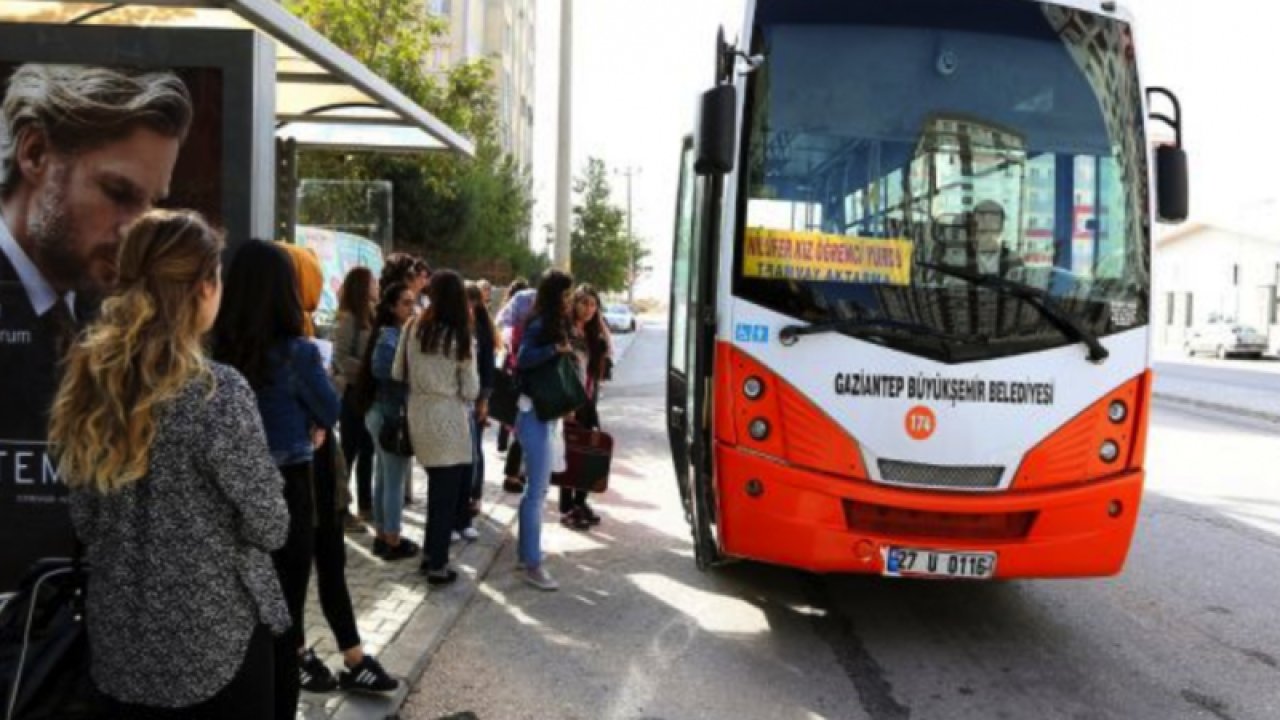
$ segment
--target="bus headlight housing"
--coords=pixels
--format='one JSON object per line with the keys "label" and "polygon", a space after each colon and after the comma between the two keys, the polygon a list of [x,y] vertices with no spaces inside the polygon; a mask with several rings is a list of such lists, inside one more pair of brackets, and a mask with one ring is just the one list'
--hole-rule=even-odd
{"label": "bus headlight housing", "polygon": [[750,400],[757,400],[764,395],[764,383],[759,377],[751,376],[744,381],[743,388],[744,395]]}

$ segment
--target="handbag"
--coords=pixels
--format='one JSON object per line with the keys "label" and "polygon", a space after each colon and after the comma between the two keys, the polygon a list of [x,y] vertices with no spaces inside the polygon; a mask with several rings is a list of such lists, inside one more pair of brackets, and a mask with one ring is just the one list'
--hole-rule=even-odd
{"label": "handbag", "polygon": [[[408,419],[407,400],[405,405],[401,405],[396,416],[392,417],[384,417],[384,422],[379,433],[378,442],[383,450],[392,454],[404,457],[408,457],[414,454]],[[403,354],[406,382],[411,379],[408,348],[411,337],[403,337],[401,347]],[[406,333],[411,331],[406,327]]]}
{"label": "handbag", "polygon": [[553,359],[523,371],[520,381],[521,391],[531,399],[538,419],[545,422],[557,419],[574,412],[588,401],[586,391],[578,376],[574,359],[568,354],[557,354]]}
{"label": "handbag", "polygon": [[5,720],[92,720],[100,717],[103,698],[91,682],[89,670],[89,647],[84,606],[87,589],[87,567],[77,559],[56,558],[37,561],[16,592],[0,610],[0,716]]}
{"label": "handbag", "polygon": [[520,393],[517,378],[511,372],[499,371],[494,373],[494,385],[488,401],[488,415],[507,426],[514,426],[518,412],[518,400]]}
{"label": "handbag", "polygon": [[379,435],[379,444],[383,450],[392,454],[404,457],[408,457],[414,454],[410,434],[406,409],[402,407],[396,416],[384,418],[384,422]]}
{"label": "handbag", "polygon": [[613,448],[613,437],[604,431],[587,429],[579,425],[565,425],[564,432],[567,466],[565,472],[552,474],[551,484],[568,489],[598,493],[607,492]]}

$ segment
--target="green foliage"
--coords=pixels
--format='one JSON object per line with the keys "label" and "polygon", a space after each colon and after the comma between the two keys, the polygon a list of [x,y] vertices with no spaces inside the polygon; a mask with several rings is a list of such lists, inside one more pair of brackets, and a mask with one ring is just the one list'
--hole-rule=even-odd
{"label": "green foliage", "polygon": [[590,158],[584,175],[574,180],[574,190],[580,197],[573,210],[573,227],[571,231],[572,254],[571,263],[575,279],[593,284],[602,291],[615,291],[625,289],[629,280],[630,258],[634,242],[627,237],[625,212],[612,204],[607,169],[603,161],[597,158]]}
{"label": "green foliage", "polygon": [[500,262],[517,271],[536,262],[526,238],[532,210],[531,179],[498,146],[498,111],[492,62],[486,59],[459,64],[440,75],[427,72],[423,61],[449,30],[446,22],[426,14],[422,0],[286,0],[286,7],[326,37],[460,133],[473,139],[477,147],[475,159],[445,153],[411,156],[393,156],[372,154],[306,153],[300,163],[301,177],[352,180],[390,180],[393,184],[393,232],[396,249],[423,255],[435,265],[450,264],[464,271]]}

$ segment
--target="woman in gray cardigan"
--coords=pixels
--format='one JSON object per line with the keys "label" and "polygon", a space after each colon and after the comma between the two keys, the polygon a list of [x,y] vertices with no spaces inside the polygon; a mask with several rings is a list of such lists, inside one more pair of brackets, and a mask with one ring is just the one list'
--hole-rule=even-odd
{"label": "woman in gray cardigan", "polygon": [[129,229],[119,252],[119,288],[103,305],[101,315],[71,352],[51,418],[50,436],[70,493],[72,518],[91,569],[87,611],[93,681],[111,702],[106,717],[265,720],[273,715],[272,633],[282,633],[291,622],[269,553],[284,544],[289,525],[281,476],[271,457],[253,393],[240,373],[207,359],[201,340],[213,324],[221,302],[220,237],[194,212],[152,211]]}
{"label": "woman in gray cardigan", "polygon": [[392,370],[393,377],[407,383],[409,391],[408,409],[409,429],[415,456],[427,471],[429,490],[422,571],[432,586],[448,585],[457,580],[458,574],[448,566],[449,547],[460,494],[469,490],[473,455],[471,428],[479,386],[473,351],[471,317],[461,276],[452,271],[442,271],[433,275],[430,289],[430,306],[417,321],[401,334],[400,345]]}

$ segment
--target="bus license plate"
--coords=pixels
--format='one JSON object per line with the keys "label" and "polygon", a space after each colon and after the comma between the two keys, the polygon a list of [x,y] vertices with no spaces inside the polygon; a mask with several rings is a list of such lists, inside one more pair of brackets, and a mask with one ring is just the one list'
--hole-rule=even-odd
{"label": "bus license plate", "polygon": [[947,552],[913,548],[891,547],[886,550],[886,554],[883,574],[892,577],[920,577],[970,579],[991,579],[994,575],[996,564],[996,552]]}

